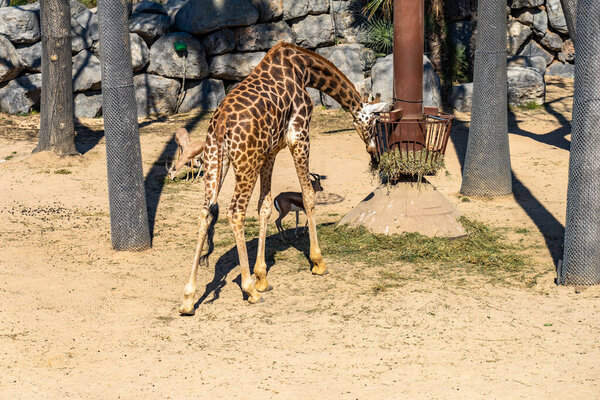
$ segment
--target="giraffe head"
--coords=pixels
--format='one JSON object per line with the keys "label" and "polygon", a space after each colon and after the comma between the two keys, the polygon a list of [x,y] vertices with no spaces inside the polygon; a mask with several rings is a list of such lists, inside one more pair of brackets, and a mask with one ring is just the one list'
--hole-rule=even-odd
{"label": "giraffe head", "polygon": [[376,155],[375,128],[377,120],[377,113],[387,110],[388,106],[387,103],[381,102],[375,103],[363,103],[361,108],[354,116],[354,125],[359,135],[364,142],[365,143],[367,152],[373,157]]}

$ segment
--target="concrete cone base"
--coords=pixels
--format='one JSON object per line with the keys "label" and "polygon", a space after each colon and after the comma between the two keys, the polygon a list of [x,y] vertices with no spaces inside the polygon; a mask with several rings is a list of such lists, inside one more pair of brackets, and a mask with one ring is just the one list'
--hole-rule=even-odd
{"label": "concrete cone base", "polygon": [[419,185],[414,182],[400,182],[391,186],[380,185],[340,221],[340,225],[347,224],[351,226],[363,226],[375,233],[388,234],[399,234],[405,232],[414,232],[433,237],[459,237],[467,234],[458,218],[462,215],[447,199],[428,182],[424,181]]}

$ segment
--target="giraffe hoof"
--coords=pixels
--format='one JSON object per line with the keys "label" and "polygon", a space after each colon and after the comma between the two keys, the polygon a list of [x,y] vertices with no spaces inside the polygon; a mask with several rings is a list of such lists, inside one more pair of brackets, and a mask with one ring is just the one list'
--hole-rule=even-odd
{"label": "giraffe hoof", "polygon": [[322,276],[328,275],[329,273],[329,272],[326,268],[325,270],[321,272],[318,268],[313,268],[311,272],[312,272],[313,275]]}
{"label": "giraffe hoof", "polygon": [[263,290],[257,288],[258,291],[261,292],[269,292],[273,290],[273,286],[269,284],[265,289],[261,289]]}
{"label": "giraffe hoof", "polygon": [[258,299],[254,299],[251,297],[248,298],[248,303],[251,304],[258,304],[263,303],[266,301],[260,296],[258,296]]}
{"label": "giraffe hoof", "polygon": [[192,303],[191,307],[186,304],[182,304],[179,308],[178,310],[181,316],[191,316],[195,314],[195,310],[193,305]]}

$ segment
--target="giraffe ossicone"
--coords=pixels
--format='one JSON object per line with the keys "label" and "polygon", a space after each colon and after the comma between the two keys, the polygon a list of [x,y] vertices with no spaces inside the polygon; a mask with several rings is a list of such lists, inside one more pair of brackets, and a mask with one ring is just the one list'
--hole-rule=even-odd
{"label": "giraffe ossicone", "polygon": [[[269,51],[248,77],[228,94],[214,113],[210,122],[202,155],[205,172],[204,206],[200,216],[198,239],[190,277],[184,291],[184,298],[179,310],[181,314],[193,314],[197,270],[201,260],[207,261],[212,245],[213,226],[218,213],[217,198],[228,169],[232,165],[235,175],[235,190],[227,215],[235,237],[241,270],[241,286],[250,304],[261,301],[260,293],[269,289],[265,251],[267,223],[272,211],[271,180],[275,158],[280,150],[286,147],[291,151],[300,184],[308,222],[313,275],[324,275],[327,271],[318,243],[314,211],[315,197],[309,174],[309,128],[313,105],[306,88],[315,88],[330,96],[352,115],[356,129],[367,147],[367,151],[374,155],[374,137],[375,115],[386,107],[383,103],[373,104],[363,103],[360,95],[349,79],[332,63],[322,56],[292,44],[280,43]],[[260,175],[258,250],[253,274],[250,273],[244,230],[245,214],[253,189]],[[208,241],[209,253],[203,255],[204,245]]]}

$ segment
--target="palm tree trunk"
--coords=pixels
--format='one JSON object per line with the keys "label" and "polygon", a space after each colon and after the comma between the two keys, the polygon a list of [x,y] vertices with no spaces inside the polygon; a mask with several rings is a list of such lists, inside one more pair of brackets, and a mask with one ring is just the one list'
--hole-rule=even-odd
{"label": "palm tree trunk", "polygon": [[444,57],[444,48],[443,44],[446,40],[446,36],[444,28],[444,17],[442,0],[426,0],[425,6],[426,10],[426,17],[427,21],[426,28],[429,32],[426,32],[426,39],[429,56],[429,58],[435,70],[438,74],[441,74]]}

